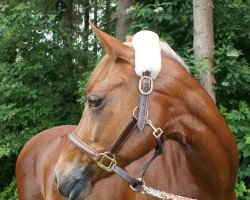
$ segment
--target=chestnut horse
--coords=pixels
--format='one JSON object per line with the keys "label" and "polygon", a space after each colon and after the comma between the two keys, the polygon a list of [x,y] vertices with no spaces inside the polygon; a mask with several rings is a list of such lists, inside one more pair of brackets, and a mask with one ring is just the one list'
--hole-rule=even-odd
{"label": "chestnut horse", "polygon": [[[19,200],[46,199],[87,199],[128,199],[132,200],[149,199],[130,189],[129,184],[114,173],[103,170],[86,154],[81,151],[73,144],[67,141],[67,136],[73,129],[75,135],[88,146],[98,152],[103,152],[107,150],[132,117],[133,110],[137,106],[139,93],[138,88],[139,77],[134,73],[135,59],[135,53],[130,44],[126,45],[109,35],[92,26],[92,28],[101,41],[106,53],[95,69],[88,83],[87,90],[88,99],[81,119],[78,126],[64,126],[52,128],[37,135],[26,144],[18,158],[16,167],[17,187]],[[238,154],[236,144],[232,134],[212,99],[184,67],[183,61],[175,54],[171,52],[166,44],[162,44],[162,68],[158,77],[154,82],[154,89],[148,99],[148,117],[156,127],[161,127],[164,132],[165,145],[163,154],[155,160],[148,170],[145,176],[145,183],[155,188],[185,197],[203,200],[231,200],[236,199],[234,187],[236,179],[238,164]],[[141,131],[134,129],[116,156],[117,164],[136,177],[140,169],[151,158],[156,142],[150,127],[146,127]],[[54,178],[56,185],[52,183]]]}

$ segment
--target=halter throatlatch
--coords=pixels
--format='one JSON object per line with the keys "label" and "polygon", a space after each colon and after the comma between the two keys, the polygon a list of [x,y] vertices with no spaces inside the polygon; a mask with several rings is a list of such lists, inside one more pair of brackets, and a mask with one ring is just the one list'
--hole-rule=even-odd
{"label": "halter throatlatch", "polygon": [[[148,98],[153,89],[153,79],[155,79],[160,71],[161,67],[161,56],[160,52],[159,39],[158,35],[150,31],[141,31],[134,36],[132,42],[133,47],[135,50],[135,70],[138,75],[141,76],[138,87],[140,93],[139,96],[138,105],[133,112],[132,118],[122,131],[108,150],[104,152],[100,153],[93,149],[78,138],[73,132],[68,135],[68,140],[80,150],[86,154],[95,161],[100,168],[108,172],[114,172],[127,181],[132,189],[141,193],[141,194],[161,199],[170,200],[195,200],[190,198],[187,198],[157,190],[146,186],[143,180],[146,171],[151,164],[158,156],[162,154],[164,145],[164,133],[161,128],[156,128],[151,120],[148,119],[148,112],[147,108]],[[119,167],[115,157],[117,153],[124,144],[130,135],[135,131],[133,131],[136,127],[141,132],[144,128],[146,125],[152,128],[152,134],[156,140],[157,144],[155,148],[155,152],[153,156],[144,166],[141,170],[138,178],[137,179],[130,175],[127,171],[120,167]],[[150,46],[145,47],[145,39]]]}

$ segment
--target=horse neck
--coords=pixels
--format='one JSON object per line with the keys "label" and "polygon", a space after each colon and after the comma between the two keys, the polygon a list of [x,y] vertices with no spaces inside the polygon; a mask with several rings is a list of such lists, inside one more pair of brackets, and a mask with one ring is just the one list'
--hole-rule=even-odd
{"label": "horse neck", "polygon": [[[189,73],[177,63],[172,60],[165,58],[163,61],[163,69],[161,73],[162,75],[158,85],[158,92],[163,94],[166,104],[164,112],[166,112],[165,117],[165,125],[166,139],[178,142],[183,148],[189,169],[190,172],[195,181],[209,193],[212,191],[215,195],[223,190],[229,189],[233,192],[238,163],[238,156],[236,144],[232,134],[229,128],[223,119],[215,104],[209,95]],[[211,174],[206,178],[206,174]],[[220,165],[218,165],[218,161],[220,161]]]}
{"label": "horse neck", "polygon": [[[212,128],[212,127],[216,125],[216,122],[221,123],[226,127],[227,127],[223,120],[219,111],[214,102],[207,92],[203,88],[188,72],[187,70],[178,63],[173,60],[163,57],[163,66],[159,83],[160,81],[158,92],[162,93],[165,97],[165,102],[168,102],[168,107],[166,112],[171,115],[171,119],[184,117],[189,115],[199,119]],[[218,119],[215,123],[214,118]]]}

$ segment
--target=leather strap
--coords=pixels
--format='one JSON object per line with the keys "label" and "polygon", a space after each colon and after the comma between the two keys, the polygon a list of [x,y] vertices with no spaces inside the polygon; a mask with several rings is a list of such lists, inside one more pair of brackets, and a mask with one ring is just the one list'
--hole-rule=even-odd
{"label": "leather strap", "polygon": [[84,153],[86,154],[94,160],[97,161],[101,160],[100,159],[100,154],[89,146],[80,140],[74,133],[75,132],[70,132],[72,133],[68,134],[68,140],[76,147]]}
{"label": "leather strap", "polygon": [[114,156],[119,150],[123,145],[132,132],[136,126],[137,122],[137,119],[134,117],[132,117],[131,121],[127,124],[123,130],[114,142],[110,148],[108,152],[110,155]]}
{"label": "leather strap", "polygon": [[[129,183],[133,190],[142,191],[143,189],[143,182],[137,181],[142,179],[146,171],[150,165],[154,160],[156,157],[162,154],[164,145],[163,133],[162,131],[161,135],[158,135],[157,140],[157,145],[155,149],[155,153],[154,155],[146,164],[142,169],[138,180],[131,176],[128,172],[117,165],[115,164],[112,165],[111,170],[127,181]],[[76,147],[95,161],[98,162],[102,159],[101,154],[96,151],[92,148],[80,140],[74,133],[75,132],[71,132],[68,136],[68,140],[76,146],[74,147]],[[113,157],[115,154],[121,147],[124,143],[135,127],[137,123],[137,119],[133,117],[129,123],[126,126],[122,132],[119,136],[115,141],[108,152],[110,153],[111,152]]]}
{"label": "leather strap", "polygon": [[130,185],[135,186],[137,184],[137,180],[133,177],[125,170],[116,165],[113,165],[112,168],[113,171],[124,179],[128,181],[126,182],[129,182]]}
{"label": "leather strap", "polygon": [[143,188],[142,189],[142,185],[138,183],[137,179],[136,179],[133,177],[125,170],[116,165],[113,165],[112,168],[112,170],[122,178],[126,180],[132,188],[134,190],[141,192]]}
{"label": "leather strap", "polygon": [[158,142],[156,147],[155,148],[155,152],[153,156],[144,166],[141,170],[138,180],[142,180],[148,168],[151,164],[157,157],[163,153],[164,141],[163,136],[163,132],[161,135],[157,137],[157,142]]}
{"label": "leather strap", "polygon": [[[80,140],[79,139],[74,133],[75,132],[71,132],[68,136],[68,140],[72,143],[73,143],[75,147],[76,147],[95,161],[97,162],[100,161],[101,157],[99,153],[90,147]],[[142,187],[141,186],[137,184],[137,180],[128,173],[128,172],[117,165],[112,165],[111,170],[127,181],[132,187],[138,191],[142,191]],[[136,122],[137,120],[134,118],[132,118],[131,122],[127,125],[125,129],[127,129],[133,130],[134,126],[135,128]],[[129,135],[128,133],[127,138]],[[117,140],[120,141],[120,139]],[[132,129],[131,128],[132,126]]]}
{"label": "leather strap", "polygon": [[[131,121],[127,124],[123,130],[111,146],[109,150],[108,151],[109,156],[110,156],[114,157],[115,155],[122,146],[129,136],[133,131],[136,126],[138,120],[134,117],[132,117]],[[68,140],[72,143],[80,150],[84,153],[91,157],[94,161],[99,162],[102,158],[100,154],[89,146],[80,140],[74,133],[75,132],[71,132],[68,136]],[[137,188],[135,189],[141,192],[142,188],[141,186],[137,186],[137,180],[133,177],[125,170],[118,166],[119,165],[114,164],[113,166],[112,164],[111,170],[118,174],[120,176],[128,182],[131,186]]]}
{"label": "leather strap", "polygon": [[[140,131],[144,128],[147,115],[147,110],[148,94],[144,94],[150,91],[151,87],[152,87],[151,82],[148,78],[143,78],[141,82],[140,80],[139,86],[143,93],[140,93],[138,107],[138,114],[137,118],[138,122],[137,121],[137,126]],[[146,76],[150,77],[151,76],[151,72],[147,71],[145,72],[143,72],[142,77]]]}
{"label": "leather strap", "polygon": [[[132,132],[135,127],[137,123],[137,119],[134,117],[132,117],[131,121],[126,125],[122,132],[121,132],[108,151],[108,153],[110,156],[114,156],[122,146]],[[96,161],[99,161],[100,157],[99,153],[83,142],[82,142],[73,132],[68,135],[68,140],[72,142],[78,149],[85,153]]]}

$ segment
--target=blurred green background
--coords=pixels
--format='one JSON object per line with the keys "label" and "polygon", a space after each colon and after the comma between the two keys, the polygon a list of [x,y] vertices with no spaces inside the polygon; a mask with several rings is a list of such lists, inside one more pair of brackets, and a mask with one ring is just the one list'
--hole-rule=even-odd
{"label": "blurred green background", "polygon": [[[103,54],[99,43],[88,27],[89,19],[101,29],[114,36],[119,31],[116,25],[118,20],[117,13],[117,1],[107,0],[40,0],[27,1],[23,0],[0,0],[0,7],[0,141],[0,200],[16,199],[14,171],[16,159],[23,145],[35,134],[42,130],[55,126],[65,124],[77,124],[80,119],[83,108],[84,99],[84,88],[87,80],[96,63]],[[250,89],[249,85],[250,79],[249,65],[250,55],[250,0],[215,0],[214,5],[214,11],[215,63],[214,70],[216,81],[215,89],[218,107],[234,133],[240,154],[240,165],[236,187],[238,199],[250,199],[250,122],[249,99]],[[202,58],[195,56],[193,50],[193,11],[191,0],[147,1],[140,0],[127,9],[126,13],[129,20],[129,25],[126,33],[133,34],[142,29],[149,29],[158,33],[162,40],[167,41],[170,45],[185,61],[190,67],[191,73],[198,78],[201,72],[209,72],[202,62]]]}

